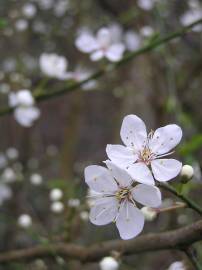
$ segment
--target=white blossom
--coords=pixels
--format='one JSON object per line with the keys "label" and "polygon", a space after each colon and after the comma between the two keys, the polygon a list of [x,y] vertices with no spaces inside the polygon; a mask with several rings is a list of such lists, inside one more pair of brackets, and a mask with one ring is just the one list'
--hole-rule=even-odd
{"label": "white blossom", "polygon": [[38,119],[40,115],[40,112],[38,108],[34,106],[35,102],[34,99],[30,91],[25,89],[19,91],[15,93],[10,93],[9,98],[9,104],[13,109],[14,107],[14,116],[17,122],[23,126],[26,127],[30,127],[36,119]]}
{"label": "white blossom", "polygon": [[172,263],[168,269],[166,270],[186,270],[186,268],[183,262],[181,261],[177,261],[173,263]]}
{"label": "white blossom", "polygon": [[154,30],[151,26],[147,25],[145,26],[143,26],[140,30],[140,34],[144,37],[149,37],[154,34]]}
{"label": "white blossom", "polygon": [[80,200],[75,198],[72,198],[68,200],[68,206],[73,208],[77,208],[80,204]]}
{"label": "white blossom", "polygon": [[156,210],[146,206],[142,208],[141,207],[141,212],[144,214],[145,220],[149,221],[153,221],[157,216],[157,212]]}
{"label": "white blossom", "polygon": [[49,53],[44,53],[42,54],[41,55],[39,61],[40,68],[43,73],[47,76],[55,78],[62,80],[69,79],[69,77],[67,73],[68,63],[68,62],[65,57],[57,55],[58,54],[53,53],[47,54]]}
{"label": "white blossom", "polygon": [[[192,23],[197,20],[201,19],[202,15],[202,9],[200,5],[197,6],[199,7],[191,8],[184,13],[180,18],[180,21],[183,26],[186,26]],[[202,29],[202,25],[200,24],[195,26],[191,29],[196,32],[200,32]]]}
{"label": "white blossom", "polygon": [[134,51],[140,48],[141,44],[141,38],[139,34],[134,31],[130,30],[125,33],[125,38],[126,48],[130,51]]}
{"label": "white blossom", "polygon": [[63,193],[61,189],[55,188],[51,190],[49,196],[51,201],[56,201],[60,200],[63,196]]}
{"label": "white blossom", "polygon": [[80,218],[84,221],[88,221],[89,217],[89,212],[87,211],[84,211],[80,212]]}
{"label": "white blossom", "polygon": [[11,147],[6,150],[6,154],[9,159],[13,160],[18,158],[19,154],[17,149],[13,147]]}
{"label": "white blossom", "polygon": [[42,176],[39,174],[35,173],[31,175],[30,177],[30,181],[33,185],[37,185],[36,186],[41,184],[43,180]]}
{"label": "white blossom", "polygon": [[52,203],[51,206],[51,211],[55,213],[61,213],[64,209],[64,204],[63,203],[59,201],[56,201]]}
{"label": "white blossom", "polygon": [[147,134],[146,127],[143,121],[135,115],[129,115],[124,118],[120,132],[121,138],[125,146],[119,145],[107,145],[106,151],[109,159],[117,165],[127,170],[131,177],[142,183],[154,185],[154,179],[164,182],[176,177],[181,172],[182,163],[174,159],[163,158],[173,153],[171,151],[180,141],[182,137],[182,131],[180,127],[174,124],[171,124],[160,128]]}
{"label": "white blossom", "polygon": [[28,24],[27,20],[23,19],[19,19],[15,22],[15,26],[16,30],[21,32],[26,30],[28,28]]}
{"label": "white blossom", "polygon": [[27,3],[23,6],[22,11],[23,15],[27,17],[28,18],[33,18],[35,15],[37,11],[36,6],[34,4],[30,3]]}
{"label": "white blossom", "polygon": [[122,57],[125,50],[125,46],[123,42],[119,41],[116,40],[115,35],[117,38],[117,31],[114,31],[114,28],[112,28],[102,27],[97,33],[95,37],[91,32],[85,30],[78,36],[75,42],[76,47],[82,52],[85,53],[90,53],[90,57],[92,61],[98,61],[102,59],[102,58],[106,58],[110,61],[115,62],[121,60]]}
{"label": "white blossom", "polygon": [[92,223],[96,225],[105,225],[112,222],[115,222],[122,239],[129,239],[137,236],[142,231],[144,224],[144,216],[141,211],[137,208],[136,203],[137,202],[143,205],[153,207],[158,207],[161,203],[161,194],[159,188],[149,185],[141,184],[137,184],[126,171],[118,167],[110,161],[106,161],[107,168],[95,165],[89,166],[85,169],[85,181],[92,190],[98,193],[95,197],[95,204],[90,211],[89,218]]}
{"label": "white blossom", "polygon": [[0,169],[4,168],[7,164],[8,163],[7,160],[6,156],[2,153],[0,153]]}
{"label": "white blossom", "polygon": [[119,264],[117,260],[116,261],[113,257],[107,256],[109,257],[104,257],[99,263],[100,269],[103,270],[117,270],[119,268]]}
{"label": "white blossom", "polygon": [[13,169],[8,167],[3,171],[1,178],[2,177],[4,183],[11,183],[15,181],[16,179],[16,175]]}
{"label": "white blossom", "polygon": [[138,6],[142,9],[147,11],[151,10],[154,6],[155,2],[155,0],[138,0],[137,3]]}
{"label": "white blossom", "polygon": [[194,170],[192,166],[188,165],[183,165],[182,170],[181,168],[180,176],[185,179],[189,180],[193,177],[194,173]]}
{"label": "white blossom", "polygon": [[11,198],[12,196],[12,192],[11,188],[6,185],[2,183],[0,185],[0,205],[2,205],[4,201]]}
{"label": "white blossom", "polygon": [[31,226],[32,224],[32,218],[27,214],[23,214],[19,216],[18,221],[18,225],[23,228],[27,228]]}

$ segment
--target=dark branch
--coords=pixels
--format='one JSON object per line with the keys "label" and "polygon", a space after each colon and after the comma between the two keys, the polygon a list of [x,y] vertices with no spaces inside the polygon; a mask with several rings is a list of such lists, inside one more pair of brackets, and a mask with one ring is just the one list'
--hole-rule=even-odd
{"label": "dark branch", "polygon": [[116,240],[104,242],[86,247],[74,244],[60,243],[51,244],[43,246],[38,246],[24,249],[5,252],[0,254],[0,263],[7,263],[12,261],[29,260],[33,260],[34,258],[45,257],[49,257],[57,255],[67,258],[76,259],[82,262],[89,262],[98,261],[105,256],[109,255],[113,251],[119,252],[123,255],[127,255],[136,254],[144,252],[171,249],[175,249],[184,250],[192,244],[198,241],[202,240],[202,220],[201,220],[188,226],[179,229],[161,233],[149,234],[143,235],[136,238],[132,240],[124,241],[120,240]]}

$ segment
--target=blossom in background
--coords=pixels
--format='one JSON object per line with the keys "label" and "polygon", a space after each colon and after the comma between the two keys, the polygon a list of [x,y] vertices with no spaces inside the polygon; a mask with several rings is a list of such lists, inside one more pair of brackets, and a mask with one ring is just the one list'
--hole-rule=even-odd
{"label": "blossom in background", "polygon": [[[68,78],[77,81],[75,82],[80,82],[87,79],[88,78],[92,75],[92,71],[89,70],[79,66],[79,67],[76,68],[75,71],[67,73]],[[89,81],[81,85],[81,88],[84,90],[89,90],[94,89],[97,85],[97,81],[95,80],[89,80]]]}
{"label": "blossom in background", "polygon": [[154,5],[156,0],[138,0],[137,3],[138,6],[142,9],[148,11],[152,9],[153,9]]}
{"label": "blossom in background", "polygon": [[41,70],[46,76],[56,78],[62,80],[69,79],[69,77],[67,73],[68,63],[68,62],[65,57],[57,55],[58,54],[52,53],[44,53],[42,54],[41,55],[39,61],[40,68]]}
{"label": "blossom in background", "polygon": [[25,89],[21,90],[17,91],[19,92],[9,94],[9,104],[13,109],[14,107],[14,116],[17,122],[21,125],[25,127],[30,127],[36,119],[38,119],[40,115],[40,110],[35,106],[35,102],[33,97],[30,91]]}
{"label": "blossom in background", "polygon": [[127,50],[132,51],[134,51],[140,48],[141,44],[141,38],[139,34],[134,31],[130,30],[128,30],[125,34],[125,36],[124,37]]}
{"label": "blossom in background", "polygon": [[154,34],[154,30],[151,26],[147,25],[146,25],[142,27],[141,26],[140,33],[143,37],[149,37],[153,35]]}
{"label": "blossom in background", "polygon": [[186,268],[183,262],[181,261],[177,261],[173,263],[172,263],[168,269],[169,270],[186,270]]}
{"label": "blossom in background", "polygon": [[4,201],[11,198],[12,196],[12,191],[10,187],[3,183],[0,183],[0,206],[2,205]]}
{"label": "blossom in background", "polygon": [[102,59],[102,58],[106,58],[110,61],[115,62],[121,60],[122,57],[125,50],[125,46],[123,42],[117,40],[117,31],[113,31],[114,28],[110,28],[104,27],[97,31],[96,37],[90,32],[86,30],[81,33],[77,38],[75,42],[77,49],[84,53],[89,53],[92,61],[98,61]]}
{"label": "blossom in background", "polygon": [[42,184],[43,180],[42,176],[39,174],[35,173],[30,176],[30,181],[32,184],[37,186]]}
{"label": "blossom in background", "polygon": [[19,226],[22,228],[26,228],[25,229],[30,227],[32,224],[32,218],[27,214],[23,214],[21,215],[20,215],[17,221]]}
{"label": "blossom in background", "polygon": [[145,206],[141,208],[141,212],[142,212],[144,216],[146,221],[153,221],[157,216],[157,211],[154,209],[150,207]]}
{"label": "blossom in background", "polygon": [[62,199],[63,195],[63,194],[62,190],[58,188],[55,188],[51,190],[49,196],[50,200],[53,201],[57,201],[61,199]]}
{"label": "blossom in background", "polygon": [[161,203],[161,194],[159,189],[154,186],[142,184],[137,184],[126,171],[118,167],[110,161],[105,161],[108,169],[101,166],[92,165],[87,167],[85,170],[85,181],[91,189],[97,193],[95,196],[95,205],[91,209],[89,216],[91,222],[96,225],[105,225],[112,222],[115,222],[122,239],[129,239],[134,237],[142,231],[144,224],[144,214],[137,208],[136,203],[137,202],[143,205],[153,207],[158,207]]}
{"label": "blossom in background", "polygon": [[182,137],[182,131],[180,127],[174,124],[171,124],[160,128],[147,134],[146,127],[143,121],[135,115],[129,115],[124,118],[120,132],[121,138],[125,146],[119,145],[107,145],[106,151],[109,159],[117,165],[127,170],[132,177],[145,184],[154,184],[154,179],[161,181],[167,181],[175,177],[180,173],[182,165],[179,161],[172,159],[162,158],[173,153],[174,152],[170,152],[180,141]]}
{"label": "blossom in background", "polygon": [[13,147],[11,147],[6,150],[6,154],[8,158],[8,159],[13,160],[17,159],[19,155],[19,153],[17,149]]}
{"label": "blossom in background", "polygon": [[63,212],[64,208],[64,204],[62,202],[58,201],[54,201],[51,205],[51,211],[54,213],[59,213]]}
{"label": "blossom in background", "polygon": [[117,260],[116,261],[113,257],[107,256],[109,257],[104,257],[99,263],[100,269],[103,270],[117,270],[119,268],[119,264]]}

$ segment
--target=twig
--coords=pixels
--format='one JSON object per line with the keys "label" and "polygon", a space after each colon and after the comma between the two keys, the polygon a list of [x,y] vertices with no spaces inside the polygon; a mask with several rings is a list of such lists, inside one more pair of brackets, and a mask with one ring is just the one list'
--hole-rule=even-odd
{"label": "twig", "polygon": [[196,251],[192,248],[188,248],[184,250],[185,253],[189,259],[189,260],[192,264],[196,270],[202,270],[202,266],[198,261],[196,256],[197,255],[193,253]]}
{"label": "twig", "polygon": [[159,186],[170,192],[179,198],[186,203],[188,207],[193,209],[194,210],[199,214],[202,215],[202,208],[196,203],[186,196],[178,192],[177,191],[175,188],[170,185],[166,183],[159,183]]}
{"label": "twig", "polygon": [[123,255],[128,255],[141,253],[150,251],[154,251],[172,249],[184,250],[192,244],[201,240],[202,240],[202,220],[201,220],[188,226],[175,230],[160,233],[148,234],[140,236],[132,240],[125,241],[121,240],[116,240],[108,241],[97,244],[92,245],[87,247],[75,244],[61,243],[57,243],[41,246],[32,247],[19,250],[8,251],[0,254],[0,263],[8,263],[13,261],[32,260],[36,258],[45,257],[51,257],[57,255],[64,257],[67,259],[74,259],[78,260],[82,262],[91,262],[98,261],[105,256],[108,256],[113,251],[119,252]]}
{"label": "twig", "polygon": [[[59,90],[51,92],[45,93],[41,92],[34,95],[37,102],[38,101],[42,101],[51,98],[69,93],[77,89],[81,86],[87,82],[91,81],[91,80],[99,78],[108,73],[118,68],[136,57],[152,50],[170,41],[182,36],[195,26],[202,23],[202,18],[198,20],[185,27],[184,27],[179,30],[169,34],[164,37],[160,38],[157,38],[149,44],[148,44],[144,46],[138,50],[127,54],[123,58],[123,59],[118,62],[113,64],[109,64],[105,67],[97,71],[92,75],[86,79],[79,82],[72,83],[65,87],[63,87]],[[2,116],[12,112],[12,109],[8,108],[5,108],[0,111],[0,116]]]}

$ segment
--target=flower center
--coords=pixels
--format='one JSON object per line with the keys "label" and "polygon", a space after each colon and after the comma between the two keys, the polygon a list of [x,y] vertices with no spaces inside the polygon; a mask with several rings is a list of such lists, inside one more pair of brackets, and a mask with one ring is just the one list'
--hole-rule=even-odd
{"label": "flower center", "polygon": [[116,192],[115,197],[120,201],[121,201],[129,197],[130,191],[128,188],[124,188],[120,189],[120,190]]}

